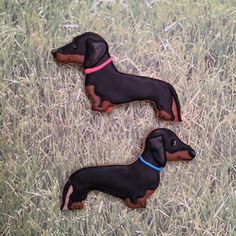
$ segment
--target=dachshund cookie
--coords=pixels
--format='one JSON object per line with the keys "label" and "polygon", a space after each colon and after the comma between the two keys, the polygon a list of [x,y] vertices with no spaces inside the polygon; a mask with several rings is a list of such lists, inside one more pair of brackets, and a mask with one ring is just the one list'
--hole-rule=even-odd
{"label": "dachshund cookie", "polygon": [[153,131],[147,136],[145,144],[144,150],[137,160],[133,163],[128,165],[113,165],[105,166],[87,167],[79,170],[72,174],[64,187],[61,208],[63,210],[75,210],[84,208],[84,200],[86,199],[89,192],[95,190],[103,192],[119,198],[123,199],[128,207],[133,208],[144,208],[148,199],[158,186],[160,181],[160,173],[165,166],[167,161],[188,160],[192,160],[196,155],[194,150],[188,145],[184,143],[171,131],[165,128],[161,128]]}
{"label": "dachshund cookie", "polygon": [[52,54],[57,61],[63,63],[70,63],[83,64],[85,69],[84,72],[86,74],[85,83],[87,93],[92,102],[92,109],[97,111],[108,112],[112,112],[113,106],[116,105],[141,100],[148,100],[155,104],[155,108],[159,111],[158,116],[160,119],[176,121],[181,121],[181,115],[179,99],[175,90],[171,84],[160,80],[147,77],[128,74],[123,73],[118,71],[113,63],[108,50],[108,44],[102,37],[97,34],[91,32],[87,32],[76,37],[68,44],[60,48],[52,50]]}

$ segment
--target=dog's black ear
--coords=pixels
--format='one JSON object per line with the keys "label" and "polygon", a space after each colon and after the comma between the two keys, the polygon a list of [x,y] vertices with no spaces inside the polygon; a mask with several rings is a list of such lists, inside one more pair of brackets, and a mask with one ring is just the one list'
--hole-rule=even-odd
{"label": "dog's black ear", "polygon": [[164,145],[164,141],[162,135],[158,136],[157,136],[150,139],[147,144],[150,151],[151,151],[152,155],[157,163],[159,165],[157,166],[164,167],[166,164],[166,155]]}
{"label": "dog's black ear", "polygon": [[94,66],[104,55],[108,49],[108,47],[105,41],[97,41],[88,39],[86,42],[86,49],[84,65],[85,68],[89,68]]}

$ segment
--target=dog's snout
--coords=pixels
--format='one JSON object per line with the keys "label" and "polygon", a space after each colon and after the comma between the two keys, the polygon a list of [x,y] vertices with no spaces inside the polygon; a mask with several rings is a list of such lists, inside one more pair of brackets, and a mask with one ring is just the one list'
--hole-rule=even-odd
{"label": "dog's snout", "polygon": [[188,151],[190,156],[193,158],[196,156],[196,152],[192,149],[191,149]]}
{"label": "dog's snout", "polygon": [[51,52],[54,57],[56,57],[56,55],[57,49],[53,49]]}

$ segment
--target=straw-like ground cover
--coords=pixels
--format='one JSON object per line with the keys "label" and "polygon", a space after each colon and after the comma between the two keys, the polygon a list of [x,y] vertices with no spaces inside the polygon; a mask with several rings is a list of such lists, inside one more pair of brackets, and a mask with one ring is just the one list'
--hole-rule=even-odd
{"label": "straw-like ground cover", "polygon": [[[92,1],[0,0],[1,39],[0,44],[0,113],[0,166],[0,227],[3,235],[236,235],[236,169],[235,124],[236,57],[235,46],[236,20],[236,4],[234,0],[229,1],[207,0],[200,1],[188,0],[142,1],[138,0],[116,1],[108,0]],[[149,201],[146,209],[138,210],[128,209],[121,200],[96,192],[89,194],[85,210],[61,213],[59,209],[62,188],[69,175],[74,171],[84,166],[117,163],[129,163],[139,154],[145,137],[153,128],[166,127],[172,129],[186,142],[196,149],[197,155],[196,159],[187,163],[169,163],[161,177],[161,185]],[[84,76],[81,69],[75,66],[58,66],[50,55],[51,48],[61,46],[78,33],[86,31],[94,31],[102,35],[109,43],[114,62],[121,71],[163,79],[173,84],[177,91],[182,105],[183,122],[177,124],[159,121],[149,102],[137,102],[116,107],[112,114],[102,114],[92,111],[84,89]],[[76,99],[79,90],[80,98]]]}

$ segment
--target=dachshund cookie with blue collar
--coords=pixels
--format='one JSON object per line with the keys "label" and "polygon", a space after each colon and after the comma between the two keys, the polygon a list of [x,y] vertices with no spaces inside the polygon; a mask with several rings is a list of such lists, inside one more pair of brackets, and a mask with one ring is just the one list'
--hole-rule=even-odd
{"label": "dachshund cookie with blue collar", "polygon": [[86,199],[89,192],[94,190],[106,193],[124,200],[127,206],[131,208],[142,208],[146,207],[146,203],[148,198],[155,190],[158,186],[160,181],[160,173],[164,168],[167,161],[192,160],[196,155],[194,150],[188,145],[182,142],[171,130],[162,128],[153,131],[147,136],[145,144],[144,150],[137,160],[133,163],[128,165],[116,165],[102,166],[88,167],[80,169],[71,175],[64,187],[61,208],[63,210],[75,210],[84,208],[84,200]]}
{"label": "dachshund cookie with blue collar", "polygon": [[158,112],[158,116],[160,119],[176,121],[181,121],[181,115],[179,99],[175,90],[171,84],[160,80],[147,77],[128,74],[123,73],[118,71],[113,63],[108,50],[108,44],[102,37],[97,34],[91,32],[87,32],[76,37],[68,44],[60,48],[52,50],[52,54],[56,60],[61,63],[70,63],[83,64],[85,69],[84,72],[86,76],[85,81],[86,91],[92,102],[92,109],[97,111],[106,112],[112,112],[114,104],[115,105],[141,100],[150,100],[154,105]]}

